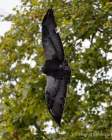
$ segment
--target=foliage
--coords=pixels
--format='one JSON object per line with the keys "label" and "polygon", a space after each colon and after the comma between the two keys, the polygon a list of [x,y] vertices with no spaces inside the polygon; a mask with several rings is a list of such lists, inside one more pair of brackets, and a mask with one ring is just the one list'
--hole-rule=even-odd
{"label": "foliage", "polygon": [[[112,77],[111,73],[112,59],[108,56],[112,56],[112,2],[108,0],[60,0],[45,0],[47,1],[39,0],[21,0],[21,5],[19,8],[15,8],[15,14],[5,17],[5,20],[12,21],[12,27],[0,40],[0,105],[0,140],[29,140],[27,139],[36,140],[56,140],[54,139],[63,140],[91,140],[95,139],[106,140],[112,140]],[[39,71],[44,61],[44,55],[41,42],[41,22],[48,8],[53,7],[56,19],[64,47],[66,57],[71,67],[72,71],[71,84],[70,82],[63,116],[62,127],[58,128],[54,121],[52,127],[55,133],[48,133],[49,127],[47,127],[47,121],[49,125],[52,119],[48,112],[44,98],[45,76]]]}

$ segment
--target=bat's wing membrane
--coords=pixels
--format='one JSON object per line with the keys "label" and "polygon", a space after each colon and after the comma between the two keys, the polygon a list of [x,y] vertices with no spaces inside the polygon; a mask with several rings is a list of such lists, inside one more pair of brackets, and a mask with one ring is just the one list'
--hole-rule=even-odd
{"label": "bat's wing membrane", "polygon": [[58,124],[59,126],[60,124],[60,123],[64,107],[65,99],[66,95],[67,85],[66,81],[63,79],[55,79],[55,78],[51,76],[47,76],[47,83],[45,93],[47,104],[49,111],[55,120]]}
{"label": "bat's wing membrane", "polygon": [[64,55],[63,46],[59,35],[56,31],[56,23],[54,18],[53,11],[52,9],[49,9],[47,13],[44,17],[42,24],[42,39],[43,47],[45,52],[46,60],[58,59],[58,60],[62,62],[64,59]]}

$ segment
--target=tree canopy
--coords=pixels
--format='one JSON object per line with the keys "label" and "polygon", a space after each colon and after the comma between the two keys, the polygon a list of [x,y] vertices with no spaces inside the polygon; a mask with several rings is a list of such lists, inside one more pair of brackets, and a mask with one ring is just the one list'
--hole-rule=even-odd
{"label": "tree canopy", "polygon": [[[14,8],[15,13],[3,18],[4,20],[13,22],[11,28],[4,36],[0,37],[0,140],[56,140],[54,139],[63,140],[103,140],[112,140],[112,61],[112,2],[108,0],[44,0],[21,0],[21,6]],[[72,70],[72,74],[71,81],[69,85],[62,123],[62,127],[60,128],[54,123],[47,109],[44,96],[45,82],[46,84],[45,77],[39,70],[44,62],[44,54],[41,42],[41,26],[42,20],[47,10],[52,7],[53,8],[58,26],[58,30],[62,39],[63,44],[66,57]],[[52,123],[52,131],[49,131],[50,128]]]}

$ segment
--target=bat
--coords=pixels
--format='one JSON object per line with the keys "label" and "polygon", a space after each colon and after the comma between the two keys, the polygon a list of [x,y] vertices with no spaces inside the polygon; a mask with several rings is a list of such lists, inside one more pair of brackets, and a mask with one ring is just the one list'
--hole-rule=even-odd
{"label": "bat", "polygon": [[70,83],[71,70],[65,58],[64,57],[64,51],[62,42],[60,37],[56,30],[57,25],[56,24],[54,14],[52,9],[48,9],[47,13],[46,14],[43,19],[42,24],[42,43],[45,55],[46,61],[45,59],[45,63],[42,68],[42,72],[45,74],[46,74],[47,81],[45,91],[45,97],[48,109],[50,113],[54,119],[56,123],[60,126],[61,126],[61,120],[64,108],[65,99],[66,97],[67,87],[68,83]]}

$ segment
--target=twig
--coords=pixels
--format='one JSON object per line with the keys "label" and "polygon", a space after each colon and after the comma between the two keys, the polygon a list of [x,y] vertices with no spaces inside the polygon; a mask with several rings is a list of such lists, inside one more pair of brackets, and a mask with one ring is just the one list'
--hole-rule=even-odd
{"label": "twig", "polygon": [[37,124],[36,122],[35,125],[36,128],[39,132],[40,133],[43,135],[46,140],[51,140],[44,134],[43,130],[42,132],[40,128]]}

